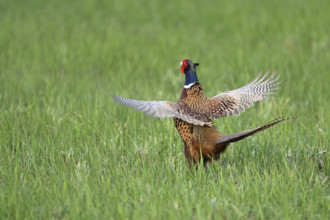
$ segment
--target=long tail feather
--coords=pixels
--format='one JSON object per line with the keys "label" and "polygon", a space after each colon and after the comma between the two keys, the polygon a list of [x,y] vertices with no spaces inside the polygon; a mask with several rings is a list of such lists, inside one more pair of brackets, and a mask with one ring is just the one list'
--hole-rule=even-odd
{"label": "long tail feather", "polygon": [[222,137],[217,140],[216,143],[218,145],[228,144],[234,142],[236,142],[245,138],[256,133],[271,127],[283,121],[293,118],[297,117],[295,116],[289,116],[291,117],[283,118],[278,118],[264,125],[254,129],[241,132],[225,136]]}

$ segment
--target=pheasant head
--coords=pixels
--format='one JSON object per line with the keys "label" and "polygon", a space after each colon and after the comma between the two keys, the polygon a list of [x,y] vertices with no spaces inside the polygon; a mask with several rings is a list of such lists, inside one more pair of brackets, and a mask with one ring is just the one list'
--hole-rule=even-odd
{"label": "pheasant head", "polygon": [[189,88],[197,83],[199,83],[196,71],[196,67],[200,64],[198,63],[194,63],[190,60],[189,59],[185,59],[180,63],[181,67],[181,71],[184,75],[185,73],[185,83],[184,88],[189,89]]}

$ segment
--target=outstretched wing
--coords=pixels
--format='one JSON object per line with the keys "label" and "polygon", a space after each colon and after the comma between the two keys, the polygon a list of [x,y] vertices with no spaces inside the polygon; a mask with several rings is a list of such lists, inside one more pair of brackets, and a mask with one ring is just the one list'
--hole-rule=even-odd
{"label": "outstretched wing", "polygon": [[271,94],[277,89],[279,84],[278,80],[280,76],[276,76],[275,71],[270,77],[268,73],[261,77],[261,72],[258,77],[248,84],[238,89],[225,92],[219,94],[209,99],[209,101],[212,105],[212,110],[210,113],[210,118],[215,119],[221,117],[225,117],[229,116],[238,115],[246,109],[249,108],[256,102],[264,100],[267,96]]}
{"label": "outstretched wing", "polygon": [[205,125],[210,125],[213,123],[209,120],[204,120],[195,116],[187,114],[185,112],[178,104],[174,102],[164,101],[144,101],[125,98],[113,95],[111,95],[117,103],[133,108],[134,108],[139,111],[143,112],[147,115],[151,115],[154,117],[160,118],[161,119],[169,117],[176,117],[181,119],[189,123],[202,126]]}

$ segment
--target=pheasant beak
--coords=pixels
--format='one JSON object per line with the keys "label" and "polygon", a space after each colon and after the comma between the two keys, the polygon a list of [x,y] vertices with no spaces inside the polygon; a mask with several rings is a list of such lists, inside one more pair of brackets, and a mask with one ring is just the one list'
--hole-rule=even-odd
{"label": "pheasant beak", "polygon": [[181,60],[180,65],[181,66],[182,66],[183,62]]}

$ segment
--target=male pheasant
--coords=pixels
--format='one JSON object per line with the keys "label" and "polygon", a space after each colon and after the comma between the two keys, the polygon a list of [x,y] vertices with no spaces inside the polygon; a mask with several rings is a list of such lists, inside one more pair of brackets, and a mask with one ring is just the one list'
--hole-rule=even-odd
{"label": "male pheasant", "polygon": [[279,76],[274,73],[268,77],[268,73],[261,77],[261,74],[254,80],[248,84],[238,89],[221,93],[209,99],[203,95],[203,88],[199,82],[197,77],[196,68],[199,64],[185,58],[181,63],[181,71],[185,76],[185,83],[180,98],[177,102],[163,101],[144,101],[129,99],[113,95],[112,96],[116,102],[136,109],[143,112],[147,115],[152,115],[159,118],[173,117],[175,126],[180,135],[185,147],[184,152],[186,158],[189,163],[196,164],[202,159],[205,166],[209,160],[218,160],[221,153],[225,152],[229,144],[243,139],[257,132],[261,131],[270,127],[289,118],[276,119],[263,126],[254,129],[225,136],[218,131],[212,122],[212,119],[231,116],[238,115],[246,109],[252,106],[254,102],[262,101],[277,88]]}

